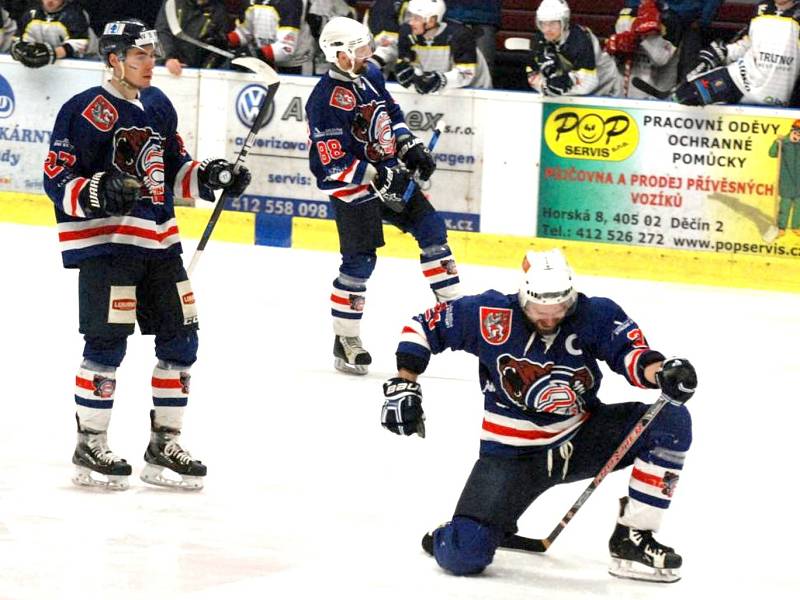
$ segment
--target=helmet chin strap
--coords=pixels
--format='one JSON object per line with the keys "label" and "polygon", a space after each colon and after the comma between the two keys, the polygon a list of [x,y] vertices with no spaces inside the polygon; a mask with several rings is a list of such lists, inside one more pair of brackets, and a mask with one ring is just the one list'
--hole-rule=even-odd
{"label": "helmet chin strap", "polygon": [[133,84],[125,78],[125,65],[124,60],[120,60],[119,63],[121,69],[121,73],[119,77],[115,75],[115,74],[112,68],[112,80],[118,82],[122,86],[129,90],[140,92],[142,88]]}

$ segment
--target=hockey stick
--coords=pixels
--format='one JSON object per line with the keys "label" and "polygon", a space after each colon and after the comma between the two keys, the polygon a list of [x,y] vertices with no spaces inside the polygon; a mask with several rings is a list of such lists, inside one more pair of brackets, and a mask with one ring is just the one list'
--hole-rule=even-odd
{"label": "hockey stick", "polygon": [[[442,131],[445,126],[445,122],[440,118],[435,127],[427,148],[430,153],[435,149]],[[404,192],[402,199],[404,204],[408,202],[413,194],[418,184],[413,178],[408,184]]]}
{"label": "hockey stick", "polygon": [[531,49],[531,40],[527,38],[519,37],[510,37],[505,40],[504,45],[507,50],[522,50],[526,51]]}
{"label": "hockey stick", "polygon": [[[249,57],[233,59],[233,64],[240,64],[251,61],[259,62],[266,68],[264,80],[267,90],[255,119],[234,164],[232,177],[235,178],[243,165],[259,130],[264,126],[276,92],[280,84],[278,76],[273,69],[258,59]],[[227,192],[223,192],[215,207],[203,233],[187,270],[188,274],[191,275],[202,253],[212,234],[214,228],[221,215],[229,196]]]}
{"label": "hockey stick", "polygon": [[634,77],[630,80],[634,87],[647,94],[661,100],[666,100],[670,99],[675,89],[665,90],[660,90],[638,77]]}
{"label": "hockey stick", "polygon": [[500,544],[500,548],[540,553],[546,551],[583,505],[607,475],[613,471],[616,466],[625,456],[630,449],[659,413],[668,403],[673,402],[666,394],[662,393],[637,422],[614,452],[611,457],[549,535],[543,539],[528,538],[517,535],[513,535],[507,538]]}
{"label": "hockey stick", "polygon": [[225,57],[231,59],[235,58],[235,54],[212,45],[207,44],[190,36],[183,31],[177,13],[177,8],[175,4],[175,0],[166,0],[164,7],[165,14],[168,24],[170,30],[173,35],[184,41]]}

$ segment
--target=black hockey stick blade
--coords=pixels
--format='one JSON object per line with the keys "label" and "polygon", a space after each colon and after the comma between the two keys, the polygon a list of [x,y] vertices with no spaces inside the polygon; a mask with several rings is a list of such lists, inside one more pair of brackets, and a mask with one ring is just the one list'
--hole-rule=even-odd
{"label": "black hockey stick blade", "polygon": [[658,99],[665,100],[670,99],[673,93],[673,89],[667,90],[659,90],[647,82],[637,77],[634,77],[630,80],[634,87],[645,93]]}

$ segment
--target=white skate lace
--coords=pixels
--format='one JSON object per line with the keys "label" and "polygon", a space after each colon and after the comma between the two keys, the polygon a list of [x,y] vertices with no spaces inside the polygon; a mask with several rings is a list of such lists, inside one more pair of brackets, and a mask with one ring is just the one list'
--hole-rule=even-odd
{"label": "white skate lace", "polygon": [[182,464],[188,464],[192,459],[191,455],[180,446],[180,445],[173,441],[169,441],[164,448],[164,452],[167,457],[172,458]]}
{"label": "white skate lace", "polygon": [[666,552],[661,545],[653,539],[651,531],[645,532],[632,528],[630,531],[630,536],[633,542],[638,546],[644,541],[645,541],[644,553],[654,557],[663,557],[666,553]]}
{"label": "white skate lace", "polygon": [[101,435],[90,436],[87,440],[87,445],[93,457],[99,462],[105,464],[110,464],[122,461],[122,458],[111,451],[107,444],[107,437],[102,433]]}

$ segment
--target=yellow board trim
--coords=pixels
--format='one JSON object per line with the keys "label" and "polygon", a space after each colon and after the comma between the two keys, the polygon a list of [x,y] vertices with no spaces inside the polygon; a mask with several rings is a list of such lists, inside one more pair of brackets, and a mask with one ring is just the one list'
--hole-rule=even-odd
{"label": "yellow board trim", "polygon": [[[523,254],[528,249],[544,250],[557,247],[564,250],[577,274],[780,291],[800,293],[800,260],[788,258],[767,259],[752,256],[649,248],[607,244],[599,244],[505,235],[450,231],[449,243],[458,261],[462,263],[509,268],[519,268]],[[8,192],[1,192],[0,197],[0,221],[30,225],[55,226],[52,202],[44,195]],[[292,248],[338,252],[338,239],[335,223],[329,220],[294,217],[292,223]],[[213,240],[250,244],[255,244],[255,214],[225,210],[214,231]],[[198,239],[206,226],[212,210],[203,208],[177,207],[176,214],[181,234],[184,239]],[[384,228],[386,245],[378,251],[379,255],[415,259],[420,253],[414,239],[390,226]]]}

